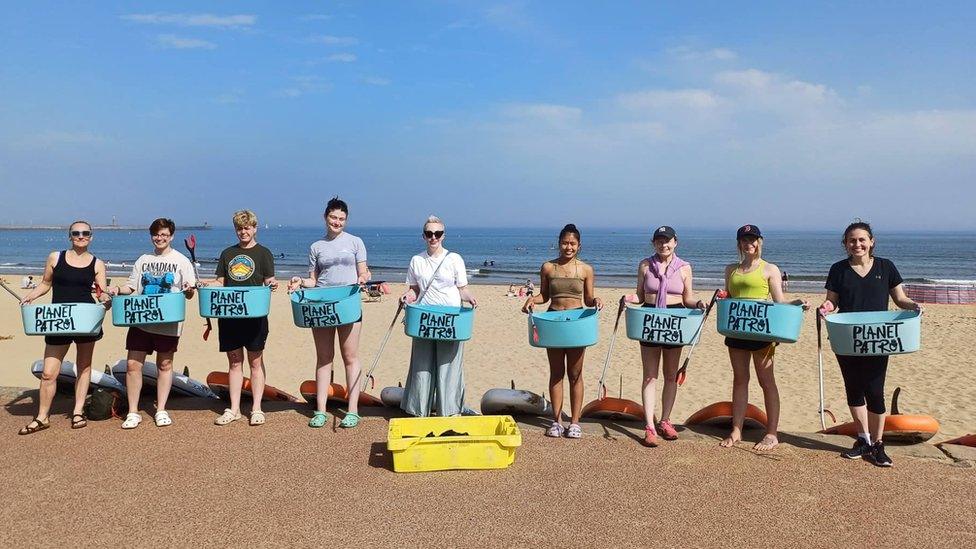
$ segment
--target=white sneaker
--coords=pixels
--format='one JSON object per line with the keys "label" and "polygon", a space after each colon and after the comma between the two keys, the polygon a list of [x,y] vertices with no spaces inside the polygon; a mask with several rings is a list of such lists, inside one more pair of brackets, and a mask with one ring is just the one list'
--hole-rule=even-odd
{"label": "white sneaker", "polygon": [[141,423],[142,419],[141,415],[138,413],[128,413],[125,418],[122,424],[122,429],[134,429]]}

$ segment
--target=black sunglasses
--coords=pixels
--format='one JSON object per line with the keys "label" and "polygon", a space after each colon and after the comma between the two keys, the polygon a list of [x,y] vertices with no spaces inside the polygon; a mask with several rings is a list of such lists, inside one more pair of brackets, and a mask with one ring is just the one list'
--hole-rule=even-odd
{"label": "black sunglasses", "polygon": [[445,233],[446,232],[442,230],[438,231],[429,231],[425,230],[423,233],[424,237],[429,239],[430,238],[441,238]]}
{"label": "black sunglasses", "polygon": [[85,231],[70,231],[69,233],[71,237],[90,237],[92,233],[92,232],[88,230],[83,230]]}

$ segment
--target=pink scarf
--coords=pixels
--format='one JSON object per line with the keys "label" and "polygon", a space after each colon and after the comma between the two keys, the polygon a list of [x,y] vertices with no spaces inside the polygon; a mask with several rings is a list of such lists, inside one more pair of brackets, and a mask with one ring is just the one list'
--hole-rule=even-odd
{"label": "pink scarf", "polygon": [[674,274],[679,272],[682,267],[689,264],[674,254],[671,261],[662,274],[661,267],[663,264],[660,260],[658,255],[654,254],[650,259],[649,264],[649,271],[658,279],[659,283],[655,306],[659,308],[667,307],[668,283]]}

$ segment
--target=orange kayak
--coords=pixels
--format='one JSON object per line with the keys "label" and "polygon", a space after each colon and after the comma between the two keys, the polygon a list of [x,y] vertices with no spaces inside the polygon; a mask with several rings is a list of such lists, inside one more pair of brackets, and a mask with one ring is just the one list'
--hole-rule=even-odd
{"label": "orange kayak", "polygon": [[607,397],[595,400],[585,405],[581,412],[581,417],[586,418],[621,420],[627,420],[644,422],[644,410],[642,405],[631,400],[620,398]]}
{"label": "orange kayak", "polygon": [[[886,440],[904,442],[919,442],[931,439],[938,431],[940,426],[937,420],[930,416],[918,415],[903,415],[890,415],[885,418],[883,437]],[[853,437],[859,436],[856,423],[849,422],[820,431],[825,434],[835,434]]]}
{"label": "orange kayak", "polygon": [[[334,382],[330,384],[328,391],[328,400],[333,402],[348,403],[348,395],[345,386]],[[300,386],[300,393],[308,403],[315,405],[317,396],[317,384],[315,380],[305,380]],[[359,405],[366,407],[383,407],[385,406],[381,400],[362,391],[359,396]]]}
{"label": "orange kayak", "polygon": [[[694,413],[685,421],[685,425],[711,424],[716,425],[731,426],[732,414],[732,401],[720,401],[707,406]],[[746,410],[744,427],[756,427],[760,428],[765,427],[767,420],[765,412],[752,404],[748,404]]]}
{"label": "orange kayak", "polygon": [[970,434],[943,442],[942,444],[954,444],[968,446],[972,447],[976,447],[976,434]]}
{"label": "orange kayak", "polygon": [[[229,400],[229,374],[226,372],[215,371],[208,374],[206,381],[211,390],[221,398],[225,400]],[[272,401],[301,402],[297,398],[275,387],[266,384],[263,393],[263,399]],[[251,397],[251,383],[249,378],[243,377],[242,396]]]}

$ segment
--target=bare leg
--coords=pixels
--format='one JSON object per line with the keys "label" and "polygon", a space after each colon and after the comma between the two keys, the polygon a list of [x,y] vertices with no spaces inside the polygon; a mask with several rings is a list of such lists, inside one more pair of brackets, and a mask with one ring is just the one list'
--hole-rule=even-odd
{"label": "bare leg", "polygon": [[643,373],[642,392],[642,403],[644,408],[645,422],[646,426],[650,427],[654,427],[654,411],[656,403],[656,383],[659,369],[659,365],[662,349],[659,347],[649,347],[641,346],[640,349]]}
{"label": "bare leg", "polygon": [[59,374],[63,359],[69,349],[69,345],[46,345],[45,350],[44,363],[39,390],[39,406],[37,418],[42,421],[48,420],[56,389],[56,381]]}
{"label": "bare leg", "polygon": [[90,386],[92,359],[95,342],[89,342],[80,344],[76,343],[76,356],[77,376],[75,386],[75,396],[73,414],[82,414],[86,397]]}
{"label": "bare leg", "polygon": [[773,345],[764,349],[753,353],[753,359],[759,384],[763,391],[764,401],[767,417],[766,433],[763,439],[753,447],[757,450],[770,450],[778,446],[778,423],[780,412],[780,399],[774,376]]}
{"label": "bare leg", "polygon": [[730,361],[733,367],[732,422],[732,429],[729,436],[721,442],[721,446],[730,447],[741,440],[746,408],[748,404],[748,389],[750,377],[749,366],[751,353],[747,350],[736,349],[729,347]]}
{"label": "bare leg", "polygon": [[129,351],[127,355],[126,389],[128,405],[128,413],[138,413],[138,405],[143,382],[142,373],[142,369],[146,359],[147,353],[139,351]]}
{"label": "bare leg", "polygon": [[873,437],[875,433],[870,430],[869,419],[869,414],[865,403],[859,406],[849,406],[850,412],[856,426],[858,435],[861,433],[870,433],[873,441]]}
{"label": "bare leg", "polygon": [[243,348],[227,352],[228,364],[228,380],[230,403],[230,409],[235,415],[240,413],[240,406],[243,384],[243,361],[244,359]]}
{"label": "bare leg", "polygon": [[263,362],[263,351],[247,351],[247,355],[251,379],[252,405],[252,413],[258,411],[262,411],[262,400],[266,382],[266,374]]}
{"label": "bare leg", "polygon": [[570,385],[571,415],[571,423],[579,423],[583,404],[584,392],[584,386],[582,378],[582,372],[585,353],[585,348],[566,349],[566,368]]}
{"label": "bare leg", "polygon": [[663,349],[663,373],[664,385],[662,393],[662,410],[660,418],[661,421],[670,421],[670,416],[675,402],[678,387],[676,377],[678,371],[680,367],[681,348]]}
{"label": "bare leg", "polygon": [[561,422],[563,403],[563,380],[566,374],[565,358],[566,352],[562,349],[547,349],[547,356],[549,361],[550,371],[549,385],[550,399],[552,404],[554,416],[554,421]]}
{"label": "bare leg", "polygon": [[878,414],[866,411],[866,406],[862,407],[866,412],[868,425],[870,430],[871,440],[872,443],[877,442],[882,440],[886,416],[886,413]]}
{"label": "bare leg", "polygon": [[361,366],[358,354],[361,328],[361,321],[348,325],[344,325],[337,328],[340,346],[340,352],[343,360],[347,383],[348,407],[348,412],[358,414],[358,403],[361,386],[357,381],[360,374]]}
{"label": "bare leg", "polygon": [[158,371],[157,380],[157,412],[166,410],[166,405],[172,384],[173,380],[173,361],[174,353],[165,353],[157,352],[157,367]]}
{"label": "bare leg", "polygon": [[316,366],[315,377],[317,386],[316,405],[316,411],[325,413],[327,403],[329,386],[332,380],[332,366],[334,358],[335,328],[312,328],[313,338],[316,350]]}

